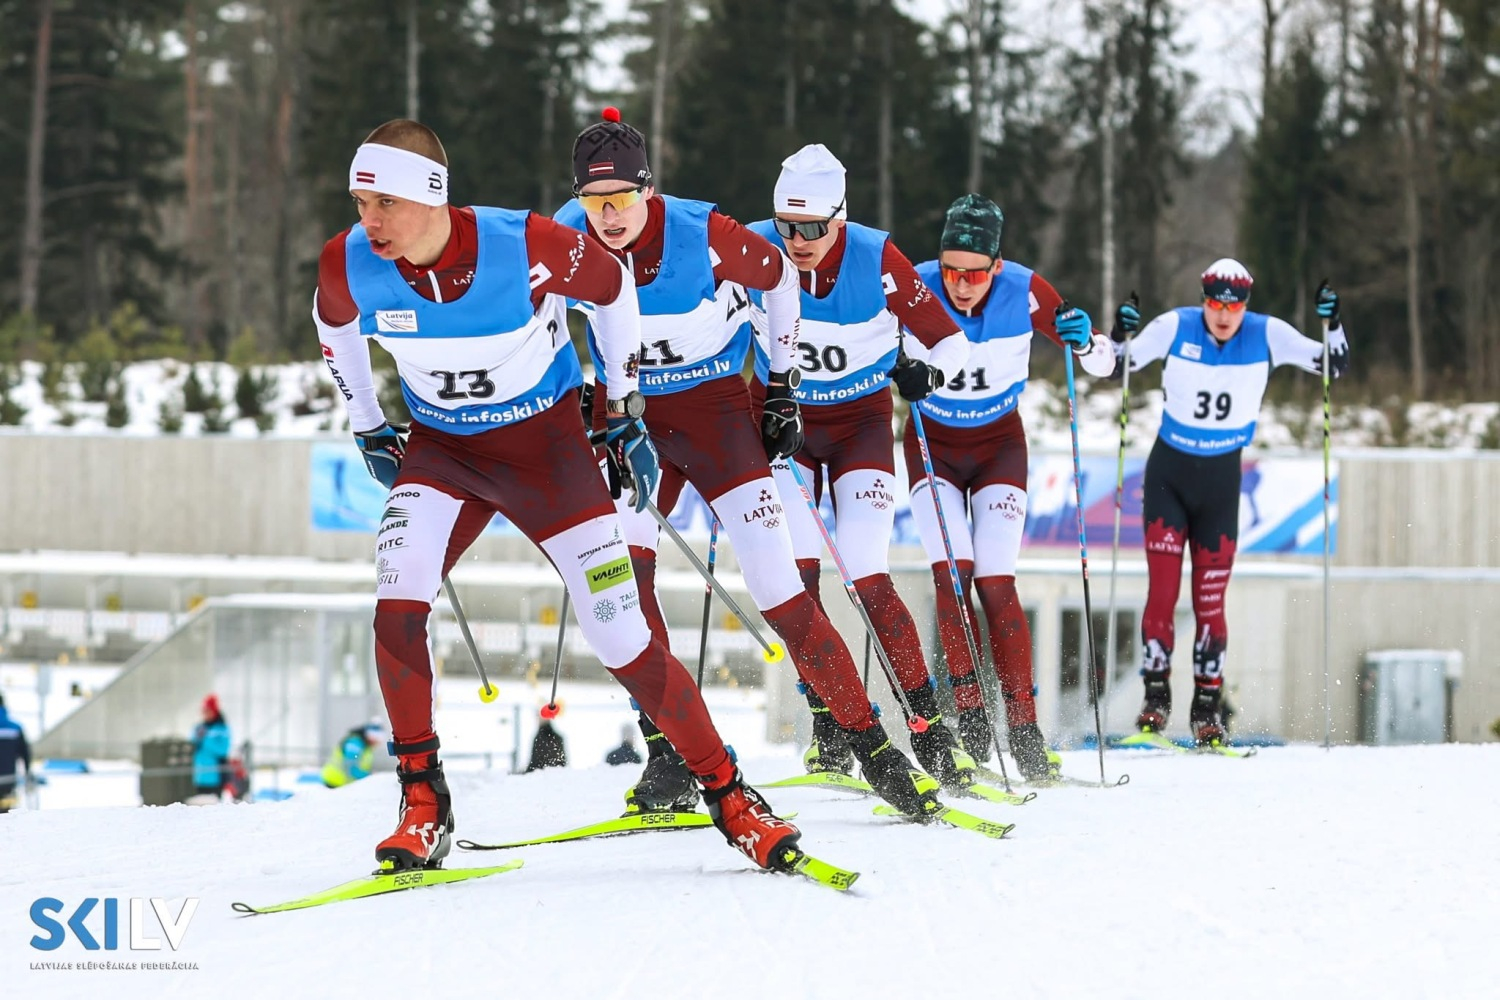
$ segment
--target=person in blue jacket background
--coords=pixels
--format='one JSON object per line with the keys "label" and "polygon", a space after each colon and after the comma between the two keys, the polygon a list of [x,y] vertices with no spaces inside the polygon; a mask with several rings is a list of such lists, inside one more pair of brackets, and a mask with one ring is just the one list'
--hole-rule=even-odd
{"label": "person in blue jacket background", "polygon": [[32,781],[30,748],[24,732],[19,725],[11,719],[5,707],[4,698],[0,695],[0,814],[7,811],[15,804],[15,792],[17,787],[16,766],[18,762],[23,762],[28,783]]}
{"label": "person in blue jacket background", "polygon": [[324,784],[330,788],[337,788],[368,776],[372,772],[375,750],[385,736],[384,727],[378,722],[372,722],[348,731],[334,748],[321,773]]}
{"label": "person in blue jacket background", "polygon": [[231,743],[229,729],[215,694],[208,694],[202,704],[202,721],[195,727],[192,737],[193,749],[193,777],[196,794],[208,794],[219,796],[226,782]]}

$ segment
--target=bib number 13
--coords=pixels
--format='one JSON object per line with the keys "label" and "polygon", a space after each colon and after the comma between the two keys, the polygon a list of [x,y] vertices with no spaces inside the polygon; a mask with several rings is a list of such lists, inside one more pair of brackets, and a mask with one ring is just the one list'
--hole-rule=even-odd
{"label": "bib number 13", "polygon": [[[469,398],[484,399],[493,396],[496,390],[494,383],[489,379],[487,370],[474,370],[470,371],[431,371],[432,376],[442,379],[443,387],[437,391],[438,399],[451,400]],[[459,388],[460,380],[467,383],[464,388]]]}
{"label": "bib number 13", "polygon": [[1216,395],[1205,391],[1199,391],[1196,396],[1196,407],[1193,414],[1195,419],[1208,419],[1212,413],[1213,420],[1221,421],[1228,419],[1232,406],[1232,399],[1229,392],[1221,392]]}

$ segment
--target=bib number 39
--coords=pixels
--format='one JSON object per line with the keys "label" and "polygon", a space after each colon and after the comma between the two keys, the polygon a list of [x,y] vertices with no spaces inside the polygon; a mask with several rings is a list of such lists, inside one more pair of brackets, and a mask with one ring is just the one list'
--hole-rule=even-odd
{"label": "bib number 39", "polygon": [[1193,414],[1195,419],[1207,419],[1212,414],[1214,420],[1222,421],[1228,418],[1232,407],[1232,398],[1228,392],[1221,392],[1215,395],[1205,391],[1199,391],[1196,396],[1196,407]]}

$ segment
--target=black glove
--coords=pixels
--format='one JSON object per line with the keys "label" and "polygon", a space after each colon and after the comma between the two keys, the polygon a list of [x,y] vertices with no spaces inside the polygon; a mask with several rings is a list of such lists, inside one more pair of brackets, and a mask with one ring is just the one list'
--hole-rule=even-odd
{"label": "black glove", "polygon": [[595,382],[584,382],[580,391],[580,410],[585,428],[593,428],[593,418],[595,391]]}
{"label": "black glove", "polygon": [[1330,286],[1327,279],[1323,279],[1317,291],[1316,300],[1316,310],[1321,319],[1326,321],[1330,330],[1339,329],[1341,325],[1339,308],[1340,300],[1339,296]]}
{"label": "black glove", "polygon": [[919,401],[946,383],[946,378],[941,371],[921,361],[911,359],[902,354],[889,374],[902,398],[909,402]]}
{"label": "black glove", "polygon": [[1136,292],[1132,291],[1128,299],[1117,307],[1114,327],[1111,331],[1111,339],[1116,342],[1121,342],[1134,335],[1140,330],[1141,320],[1138,306],[1139,302]]}
{"label": "black glove", "polygon": [[367,431],[353,433],[371,476],[388,489],[393,488],[404,458],[409,428],[405,425],[390,425],[384,422],[380,427]]}
{"label": "black glove", "polygon": [[798,402],[793,398],[794,385],[790,384],[789,373],[774,373],[769,374],[766,397],[761,418],[761,438],[768,460],[772,462],[795,454],[804,444],[803,426]]}

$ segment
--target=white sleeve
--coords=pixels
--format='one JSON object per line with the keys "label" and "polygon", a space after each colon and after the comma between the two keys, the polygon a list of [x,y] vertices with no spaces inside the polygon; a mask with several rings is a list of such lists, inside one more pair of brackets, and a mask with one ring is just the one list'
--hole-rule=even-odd
{"label": "white sleeve", "polygon": [[762,296],[768,332],[769,371],[785,372],[798,365],[798,345],[800,334],[800,299],[801,291],[798,271],[787,256],[781,251],[782,267],[780,280],[774,288],[765,291]]}
{"label": "white sleeve", "polygon": [[358,318],[342,326],[334,327],[323,321],[318,313],[315,293],[313,315],[324,357],[336,385],[344,398],[352,432],[361,433],[377,429],[386,422],[376,391],[368,346],[360,332]]}
{"label": "white sleeve", "polygon": [[[1167,356],[1176,338],[1179,325],[1179,314],[1174,310],[1160,315],[1152,320],[1130,340],[1130,371],[1135,372]],[[1122,356],[1124,348],[1124,343],[1114,345],[1116,356]]]}
{"label": "white sleeve", "polygon": [[591,318],[597,346],[605,366],[604,376],[608,389],[608,399],[619,400],[637,389],[639,357],[642,342],[639,306],[635,282],[622,263],[616,261],[622,273],[621,290],[612,303],[595,303]]}
{"label": "white sleeve", "polygon": [[964,368],[970,352],[970,340],[959,330],[943,337],[928,351],[927,364],[943,373],[949,379]]}
{"label": "white sleeve", "polygon": [[[1267,343],[1273,367],[1285,364],[1290,364],[1315,374],[1322,374],[1323,342],[1307,337],[1290,324],[1276,317],[1268,317],[1266,328]],[[1341,325],[1329,330],[1329,349],[1332,360],[1348,353],[1348,343]],[[1334,377],[1341,374],[1343,366],[1337,359],[1332,365]]]}
{"label": "white sleeve", "polygon": [[1116,363],[1113,343],[1107,335],[1095,331],[1087,349],[1081,353],[1075,352],[1082,368],[1091,376],[1097,378],[1107,378],[1113,373]]}

